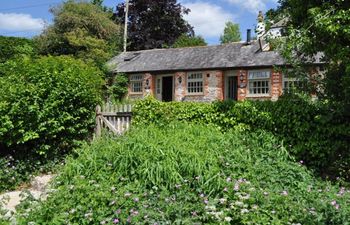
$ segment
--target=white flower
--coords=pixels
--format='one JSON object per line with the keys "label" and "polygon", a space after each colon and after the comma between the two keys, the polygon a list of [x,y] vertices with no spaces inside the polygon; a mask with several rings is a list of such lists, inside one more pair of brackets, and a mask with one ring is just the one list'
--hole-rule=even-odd
{"label": "white flower", "polygon": [[225,221],[229,222],[233,219],[230,217],[225,217],[225,219],[224,217]]}
{"label": "white flower", "polygon": [[222,205],[223,204],[226,202],[226,199],[222,198],[220,198],[219,201]]}
{"label": "white flower", "polygon": [[244,196],[240,196],[242,197],[240,198],[245,200],[250,198],[250,194],[248,194]]}
{"label": "white flower", "polygon": [[241,210],[241,214],[248,213],[249,211],[249,210],[244,208],[244,209]]}
{"label": "white flower", "polygon": [[245,204],[242,202],[238,201],[234,203],[236,204],[235,205],[239,206],[243,206]]}

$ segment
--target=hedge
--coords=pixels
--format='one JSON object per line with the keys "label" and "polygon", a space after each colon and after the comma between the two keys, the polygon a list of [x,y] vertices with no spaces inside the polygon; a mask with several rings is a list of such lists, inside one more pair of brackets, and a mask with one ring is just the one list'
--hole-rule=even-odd
{"label": "hedge", "polygon": [[144,125],[151,124],[164,125],[175,120],[185,121],[193,123],[210,124],[214,125],[224,133],[233,127],[239,125],[244,129],[253,131],[261,129],[272,133],[286,144],[290,152],[298,159],[302,161],[325,176],[329,175],[340,176],[350,179],[348,164],[350,160],[349,151],[350,148],[350,127],[341,119],[341,115],[337,113],[336,105],[320,101],[313,101],[306,97],[293,95],[291,96],[285,96],[276,101],[253,101],[235,102],[231,101],[207,103],[174,102],[168,103],[160,102],[152,98],[148,98],[144,100],[137,102],[134,108],[134,119],[133,123],[136,125]]}

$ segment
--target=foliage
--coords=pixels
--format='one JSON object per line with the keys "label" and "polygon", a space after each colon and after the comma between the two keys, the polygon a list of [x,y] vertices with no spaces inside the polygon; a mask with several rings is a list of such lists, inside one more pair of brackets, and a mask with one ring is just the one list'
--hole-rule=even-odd
{"label": "foliage", "polygon": [[[128,36],[129,42],[128,50],[140,50],[158,48],[162,48],[162,46],[172,46],[179,37],[183,34],[189,34],[193,35],[193,28],[183,19],[182,15],[190,12],[175,0],[161,0],[157,1],[149,0],[130,0],[129,6],[128,31]],[[119,3],[117,6],[117,16],[120,22],[125,23],[125,3]]]}
{"label": "foliage", "polygon": [[178,122],[169,124],[162,128],[152,126],[136,128],[123,137],[103,139],[77,150],[78,158],[70,158],[54,183],[56,190],[46,201],[32,204],[32,211],[21,211],[17,219],[18,224],[129,224],[271,224],[343,224],[349,221],[350,212],[347,206],[350,196],[349,190],[315,180],[303,165],[292,161],[285,148],[273,136],[263,132],[242,132],[239,127],[224,133],[210,126],[182,124]]}
{"label": "foliage", "polygon": [[99,7],[105,12],[113,13],[113,8],[108,7],[103,5],[104,0],[91,0],[91,3]]}
{"label": "foliage", "polygon": [[119,51],[121,45],[120,28],[112,19],[112,13],[103,11],[102,7],[96,3],[97,5],[89,3],[70,0],[51,10],[54,16],[53,24],[48,27],[36,40],[39,50],[41,54],[62,55],[72,55],[87,62],[94,62],[99,68],[103,68],[106,61],[109,59]]}
{"label": "foliage", "polygon": [[128,77],[126,74],[120,73],[116,75],[110,86],[110,96],[113,96],[113,99],[116,100],[121,100],[124,98],[128,91]]}
{"label": "foliage", "polygon": [[69,149],[78,140],[85,139],[89,134],[92,128],[94,115],[94,108],[100,99],[101,80],[102,75],[100,71],[96,68],[86,64],[80,60],[76,60],[70,57],[45,57],[37,59],[31,59],[25,58],[7,62],[0,65],[0,85],[1,89],[0,104],[0,145],[2,149],[2,154],[11,153],[21,154],[25,155],[28,152],[34,152],[42,154],[52,154],[54,150],[59,150],[63,152]]}
{"label": "foliage", "polygon": [[348,142],[350,130],[348,125],[339,120],[339,115],[335,112],[336,106],[326,102],[313,102],[305,97],[291,96],[285,96],[276,102],[266,101],[224,102],[217,102],[212,104],[204,103],[175,102],[169,103],[159,102],[151,98],[139,102],[133,107],[134,115],[133,123],[136,125],[142,125],[157,124],[161,126],[165,125],[173,121],[185,121],[192,122],[196,124],[212,124],[224,132],[235,126],[239,126],[245,130],[249,130],[262,129],[271,132],[286,143],[290,147],[286,148],[299,160],[303,160],[308,166],[325,176],[334,174],[334,178],[339,175],[350,181],[350,176],[342,171],[350,169],[344,159],[349,158],[348,150],[349,146]]}
{"label": "foliage", "polygon": [[350,46],[350,2],[342,0],[321,1],[311,0],[281,0],[279,10],[287,14],[290,19],[289,35],[285,42],[281,44],[281,51],[290,64],[296,67],[304,68],[317,52],[321,52],[324,56],[322,60],[325,64],[326,73],[322,81],[319,96],[334,102],[340,103],[338,111],[343,113],[342,120],[348,124],[350,120],[350,49],[345,46]]}
{"label": "foliage", "polygon": [[176,40],[172,47],[175,48],[189,47],[200,46],[207,46],[207,44],[203,38],[204,37],[198,36],[190,36],[186,34],[183,34]]}
{"label": "foliage", "polygon": [[36,50],[33,41],[29,39],[14,37],[8,37],[0,36],[0,63],[2,63],[8,60],[15,58],[16,56],[23,55],[31,56],[36,54]]}
{"label": "foliage", "polygon": [[25,155],[18,155],[11,156],[11,155],[4,156],[0,158],[0,193],[7,191],[15,190],[19,186],[25,186],[28,181],[34,176],[40,173],[47,173],[56,170],[56,166],[63,161],[64,156],[58,155],[54,155],[45,158],[37,156],[33,154]]}
{"label": "foliage", "polygon": [[242,41],[241,40],[241,36],[239,24],[236,24],[230,21],[228,21],[225,26],[223,35],[220,36],[220,40],[221,44],[236,42]]}

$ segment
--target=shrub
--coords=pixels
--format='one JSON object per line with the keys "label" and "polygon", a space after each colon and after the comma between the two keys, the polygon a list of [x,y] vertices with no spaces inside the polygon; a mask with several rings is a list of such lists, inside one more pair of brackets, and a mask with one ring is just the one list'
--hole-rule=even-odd
{"label": "shrub", "polygon": [[115,223],[128,224],[194,224],[199,223],[208,224],[344,224],[350,220],[350,211],[347,205],[350,198],[349,190],[321,182],[314,178],[302,164],[293,161],[282,144],[270,134],[262,131],[256,132],[244,132],[238,128],[222,133],[216,127],[200,125],[191,125],[176,122],[160,128],[152,125],[147,127],[138,127],[123,137],[102,139],[77,151],[78,157],[69,159],[66,165],[55,181],[56,191],[44,202],[33,204],[33,212],[22,211],[17,220],[19,224],[63,224],[111,224]]}
{"label": "shrub", "polygon": [[3,149],[1,154],[19,152],[22,154],[33,151],[40,154],[49,154],[49,151],[60,149],[60,151],[68,150],[78,140],[85,139],[89,134],[92,128],[94,115],[94,109],[100,98],[101,80],[102,75],[99,70],[86,64],[81,61],[68,57],[45,57],[38,59],[30,59],[24,58],[0,64],[0,85],[1,89],[0,104],[0,145]]}
{"label": "shrub", "polygon": [[311,168],[316,170],[323,175],[330,175],[335,177],[339,175],[350,181],[350,176],[343,172],[348,170],[347,163],[343,159],[350,158],[348,150],[350,146],[350,126],[342,121],[341,116],[337,114],[337,106],[327,102],[317,101],[312,101],[306,97],[292,95],[281,98],[277,102],[267,101],[252,101],[236,102],[230,101],[210,103],[195,103],[179,102],[163,103],[151,98],[138,102],[134,107],[134,125],[145,124],[143,125],[153,124],[162,125],[177,120],[203,124],[211,124],[217,127],[224,132],[239,124],[243,129],[250,130],[262,129],[272,133],[286,144],[288,151],[299,160],[303,160]]}
{"label": "shrub", "polygon": [[114,75],[114,80],[113,80],[111,85],[110,86],[110,93],[109,93],[113,98],[113,100],[115,100],[119,101],[123,99],[128,91],[128,78],[126,74],[118,73],[120,74]]}
{"label": "shrub", "polygon": [[32,56],[37,54],[35,46],[32,40],[30,39],[14,37],[8,37],[0,36],[0,63],[2,63],[19,56],[23,55]]}

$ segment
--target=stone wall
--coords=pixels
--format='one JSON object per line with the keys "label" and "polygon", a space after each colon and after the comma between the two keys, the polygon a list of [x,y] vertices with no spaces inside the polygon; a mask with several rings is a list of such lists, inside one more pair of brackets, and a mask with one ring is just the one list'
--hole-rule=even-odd
{"label": "stone wall", "polygon": [[[183,99],[186,93],[186,73],[184,72],[177,72],[176,74],[175,72],[175,77],[174,96],[174,100],[177,101],[183,101]],[[180,82],[181,80],[181,84]]]}

